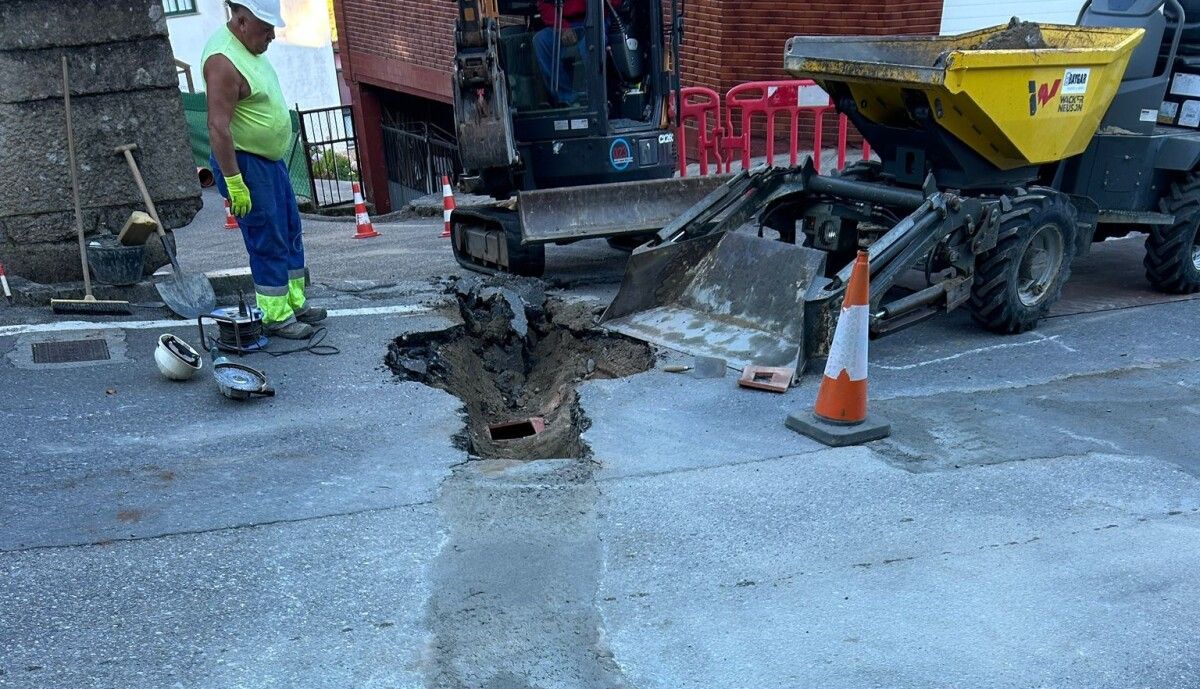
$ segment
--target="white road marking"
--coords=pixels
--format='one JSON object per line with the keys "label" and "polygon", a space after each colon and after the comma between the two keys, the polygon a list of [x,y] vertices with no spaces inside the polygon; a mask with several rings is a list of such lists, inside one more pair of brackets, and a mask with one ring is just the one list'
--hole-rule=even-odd
{"label": "white road marking", "polygon": [[[47,323],[0,326],[0,337],[11,336],[33,333],[43,333],[114,329],[136,330],[170,329],[195,326],[195,320],[162,319],[160,320],[126,321],[64,321]],[[384,306],[337,309],[331,309],[328,314],[330,318],[341,317],[376,315],[416,315],[433,312],[433,308],[423,305],[392,305]]]}
{"label": "white road marking", "polygon": [[968,350],[947,356],[910,364],[891,366],[883,364],[873,364],[871,366],[886,370],[898,371],[909,370],[953,360],[966,356],[992,351],[1049,342],[1057,343],[1058,335],[1048,337],[1037,333],[1031,333],[1036,339],[994,345]]}

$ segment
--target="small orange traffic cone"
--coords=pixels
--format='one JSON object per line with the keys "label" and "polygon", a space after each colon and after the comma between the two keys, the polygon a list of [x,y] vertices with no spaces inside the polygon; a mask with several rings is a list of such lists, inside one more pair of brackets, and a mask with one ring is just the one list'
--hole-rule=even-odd
{"label": "small orange traffic cone", "polygon": [[351,184],[354,197],[356,221],[356,233],[353,238],[356,239],[364,239],[381,236],[374,228],[367,211],[364,200],[363,200],[359,183],[355,182]]}
{"label": "small orange traffic cone", "polygon": [[238,229],[239,227],[237,220],[231,211],[231,205],[229,199],[224,199],[225,217],[224,229],[229,230]]}
{"label": "small orange traffic cone", "polygon": [[890,424],[880,418],[869,418],[868,411],[869,261],[867,252],[859,251],[854,264],[835,331],[823,377],[812,414],[790,414],[786,421],[787,427],[829,446],[855,445],[890,436]]}
{"label": "small orange traffic cone", "polygon": [[444,211],[443,215],[444,221],[444,228],[440,238],[451,238],[451,219],[452,213],[456,207],[455,199],[448,175],[443,175],[442,180],[442,187],[444,206]]}

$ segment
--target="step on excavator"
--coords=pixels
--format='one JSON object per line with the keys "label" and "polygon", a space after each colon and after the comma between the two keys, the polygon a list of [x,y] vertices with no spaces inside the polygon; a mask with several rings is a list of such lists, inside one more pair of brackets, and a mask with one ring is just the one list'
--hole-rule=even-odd
{"label": "step on excavator", "polygon": [[464,191],[495,197],[500,203],[455,209],[451,217],[451,241],[457,262],[471,270],[538,276],[544,271],[546,245],[602,237],[618,248],[630,249],[691,206],[725,180],[705,177],[675,178],[677,158],[671,100],[679,93],[678,55],[683,16],[675,0],[668,26],[660,0],[458,0],[453,105],[464,173],[458,183]]}
{"label": "step on excavator", "polygon": [[607,328],[682,351],[725,358],[732,365],[795,366],[798,376],[809,360],[826,356],[856,251],[869,251],[871,290],[869,334],[882,337],[963,305],[987,330],[1012,334],[1033,328],[1058,298],[1074,258],[1105,238],[1147,231],[1144,271],[1153,288],[1172,293],[1196,293],[1200,283],[1200,0],[1088,0],[1074,26],[1018,22],[954,36],[794,37],[785,44],[784,68],[795,77],[815,79],[872,146],[880,160],[854,164],[839,174],[817,175],[810,163],[792,168],[760,168],[739,173],[666,226],[631,256],[620,291],[600,320]]}

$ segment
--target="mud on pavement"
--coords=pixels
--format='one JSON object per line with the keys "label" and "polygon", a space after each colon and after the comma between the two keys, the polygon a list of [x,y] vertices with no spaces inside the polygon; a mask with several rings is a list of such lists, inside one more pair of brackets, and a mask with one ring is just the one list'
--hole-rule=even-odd
{"label": "mud on pavement", "polygon": [[466,448],[472,455],[484,458],[513,459],[579,458],[588,456],[588,449],[580,437],[589,424],[579,405],[576,387],[585,380],[628,376],[652,368],[655,359],[647,344],[595,328],[593,309],[588,305],[547,298],[542,281],[523,278],[473,276],[456,281],[452,286],[464,325],[440,331],[408,334],[394,339],[384,360],[396,376],[445,390],[462,399],[467,413]]}

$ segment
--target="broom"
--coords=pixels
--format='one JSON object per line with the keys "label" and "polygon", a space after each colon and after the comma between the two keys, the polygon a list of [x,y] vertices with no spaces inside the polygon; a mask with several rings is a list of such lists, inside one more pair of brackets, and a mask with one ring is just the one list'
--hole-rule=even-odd
{"label": "broom", "polygon": [[65,54],[62,58],[64,102],[66,117],[66,129],[76,229],[82,267],[85,294],[82,300],[60,299],[51,299],[52,312],[60,314],[132,314],[131,305],[128,301],[108,300],[97,300],[92,293],[80,203],[74,148],[69,89],[67,59]]}

